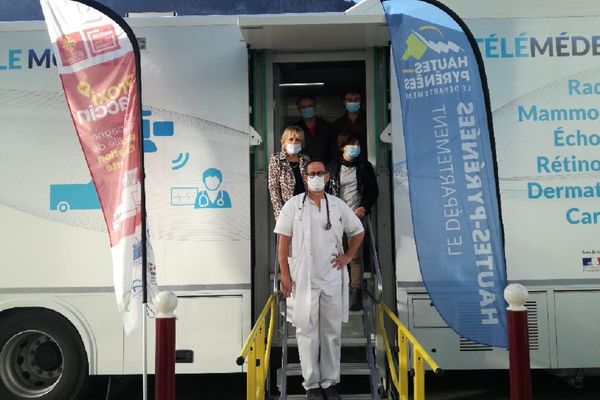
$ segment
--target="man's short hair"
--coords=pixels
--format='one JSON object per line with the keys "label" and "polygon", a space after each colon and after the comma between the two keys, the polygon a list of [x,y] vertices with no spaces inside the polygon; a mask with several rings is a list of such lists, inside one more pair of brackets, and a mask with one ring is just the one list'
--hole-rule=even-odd
{"label": "man's short hair", "polygon": [[360,89],[353,87],[348,87],[350,88],[346,88],[342,95],[342,101],[345,99],[346,95],[351,94],[358,94],[361,98],[362,100],[362,94]]}
{"label": "man's short hair", "polygon": [[343,147],[355,141],[361,141],[360,134],[358,131],[350,129],[349,129],[341,131],[338,135],[337,140],[337,146],[340,151],[342,151]]}
{"label": "man's short hair", "polygon": [[298,97],[296,101],[296,103],[297,107],[301,100],[306,99],[312,100],[316,105],[316,98],[314,96],[310,95],[302,95]]}
{"label": "man's short hair", "polygon": [[317,158],[313,159],[311,159],[306,165],[303,172],[306,175],[308,172],[308,167],[313,163],[318,162],[322,164],[323,165],[326,172],[329,172],[327,164],[322,160]]}

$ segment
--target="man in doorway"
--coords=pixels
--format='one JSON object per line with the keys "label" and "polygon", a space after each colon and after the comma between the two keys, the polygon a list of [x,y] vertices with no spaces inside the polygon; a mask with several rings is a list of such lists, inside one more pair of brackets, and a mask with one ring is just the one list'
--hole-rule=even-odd
{"label": "man in doorway", "polygon": [[[329,175],[322,161],[312,160],[307,165],[304,177],[308,189],[305,193],[294,196],[283,207],[273,232],[279,235],[278,256],[281,274],[280,290],[288,299],[288,320],[295,325],[304,386],[309,400],[336,400],[341,399],[336,387],[340,380],[340,363],[342,322],[348,322],[348,273],[345,267],[356,254],[364,235],[364,229],[359,219],[351,209],[338,197],[327,195],[324,191]],[[348,237],[348,249],[345,253],[342,241],[344,232]]]}
{"label": "man in doorway", "polygon": [[316,99],[312,96],[305,95],[299,97],[296,102],[298,110],[302,118],[294,124],[304,129],[305,136],[305,151],[309,158],[322,160],[327,165],[331,160],[334,153],[334,129],[331,123],[316,115]]}
{"label": "man in doorway", "polygon": [[334,143],[337,143],[337,137],[340,132],[349,131],[357,131],[360,135],[361,158],[366,159],[368,154],[367,149],[367,126],[366,115],[361,106],[361,94],[357,89],[351,88],[346,90],[342,99],[345,109],[345,113],[334,122],[335,135],[335,139]]}

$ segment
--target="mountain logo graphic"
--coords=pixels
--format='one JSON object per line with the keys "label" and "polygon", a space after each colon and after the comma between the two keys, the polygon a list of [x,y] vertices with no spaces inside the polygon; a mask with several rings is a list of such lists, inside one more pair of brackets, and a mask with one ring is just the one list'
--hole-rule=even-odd
{"label": "mountain logo graphic", "polygon": [[438,54],[454,52],[457,53],[464,50],[461,47],[451,41],[446,42],[442,41],[435,41],[426,39],[423,34],[426,31],[436,31],[442,40],[444,37],[443,32],[436,27],[428,25],[417,28],[421,33],[413,30],[411,34],[407,37],[406,42],[407,47],[401,58],[403,61],[407,61],[412,57],[418,61],[422,58],[428,49],[433,51]]}

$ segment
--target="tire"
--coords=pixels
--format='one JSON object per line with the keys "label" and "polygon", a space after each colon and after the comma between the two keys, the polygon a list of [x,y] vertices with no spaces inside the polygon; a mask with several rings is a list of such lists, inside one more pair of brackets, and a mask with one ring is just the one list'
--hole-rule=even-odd
{"label": "tire", "polygon": [[78,333],[69,321],[57,313],[41,309],[25,309],[11,313],[0,319],[0,400],[73,400],[80,399],[84,392],[88,378],[88,362],[84,346]]}

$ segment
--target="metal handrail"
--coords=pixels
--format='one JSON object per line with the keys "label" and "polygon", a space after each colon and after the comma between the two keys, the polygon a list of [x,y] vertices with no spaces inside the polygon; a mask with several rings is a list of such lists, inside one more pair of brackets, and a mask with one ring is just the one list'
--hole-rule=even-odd
{"label": "metal handrail", "polygon": [[[399,395],[399,400],[408,400],[408,381],[409,349],[408,345],[412,344],[413,366],[413,396],[414,400],[425,400],[424,386],[425,370],[425,364],[426,362],[437,375],[443,374],[443,370],[437,364],[418,341],[402,323],[396,315],[385,304],[379,303],[379,323],[383,338],[388,366],[392,381]],[[396,367],[385,327],[384,318],[386,314],[397,327],[398,352],[397,356],[398,364],[398,369]]]}
{"label": "metal handrail", "polygon": [[362,302],[363,306],[363,331],[366,342],[365,346],[367,362],[371,373],[370,374],[371,400],[380,400],[379,390],[380,380],[380,376],[378,367],[376,363],[375,354],[375,350],[372,335],[373,304],[370,296],[363,296]]}
{"label": "metal handrail", "polygon": [[277,297],[279,293],[279,266],[277,257],[278,251],[277,252],[278,242],[278,238],[275,243],[274,259],[273,263],[274,267],[273,288],[273,296]]}
{"label": "metal handrail", "polygon": [[282,316],[281,320],[282,320],[281,330],[282,334],[281,339],[282,350],[281,373],[281,384],[279,387],[281,400],[285,400],[287,397],[287,381],[286,377],[287,371],[288,349],[287,343],[288,337],[287,314],[287,302],[286,297],[279,292],[279,274],[278,251],[278,240],[276,240],[274,255],[274,267],[273,290],[273,294],[278,300],[279,311]]}
{"label": "metal handrail", "polygon": [[[266,303],[236,360],[237,365],[243,365],[247,359],[247,400],[263,400],[265,397],[265,381],[268,375],[268,371],[271,349],[272,339],[275,325],[276,307],[276,303],[275,296],[271,295]],[[268,332],[265,338],[266,324],[266,318],[268,313],[270,314]]]}
{"label": "metal handrail", "polygon": [[373,231],[371,219],[369,215],[366,215],[365,218],[369,237],[370,251],[371,251],[370,256],[372,268],[375,274],[374,280],[375,292],[372,296],[374,300],[377,304],[381,303],[383,295],[383,282],[376,245],[375,238]]}
{"label": "metal handrail", "polygon": [[283,311],[282,343],[282,352],[281,375],[280,395],[279,399],[282,400],[287,399],[287,373],[288,351],[287,339],[288,339],[287,311],[286,297],[285,296],[280,296],[280,306]]}

